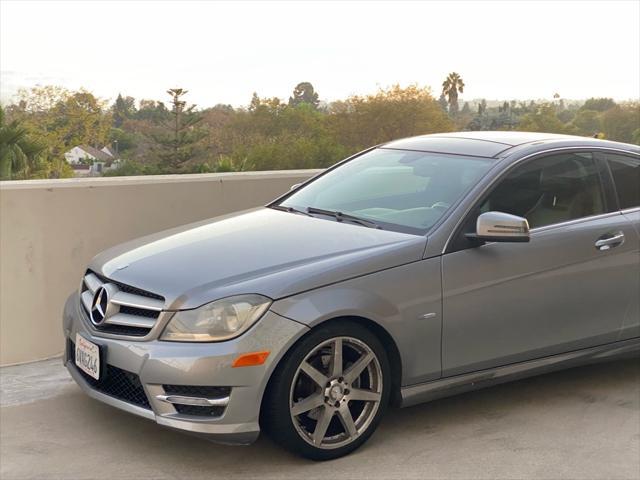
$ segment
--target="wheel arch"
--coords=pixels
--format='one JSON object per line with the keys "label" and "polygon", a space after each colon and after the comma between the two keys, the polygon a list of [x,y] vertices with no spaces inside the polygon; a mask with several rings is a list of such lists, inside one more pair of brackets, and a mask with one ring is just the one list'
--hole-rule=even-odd
{"label": "wheel arch", "polygon": [[328,318],[316,324],[293,342],[271,370],[268,381],[266,382],[260,402],[260,421],[262,421],[262,415],[264,408],[264,403],[268,391],[271,386],[275,372],[279,369],[283,362],[287,361],[288,355],[300,342],[313,332],[330,324],[338,323],[344,321],[349,321],[357,324],[365,328],[376,336],[384,348],[388,358],[391,371],[391,388],[390,403],[394,406],[399,406],[401,402],[402,361],[398,347],[392,336],[383,326],[368,318],[355,315],[344,315]]}

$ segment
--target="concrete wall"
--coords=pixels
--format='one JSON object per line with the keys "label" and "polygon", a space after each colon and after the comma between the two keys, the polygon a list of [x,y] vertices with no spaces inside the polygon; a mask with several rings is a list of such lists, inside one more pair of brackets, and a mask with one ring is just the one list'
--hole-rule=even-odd
{"label": "concrete wall", "polygon": [[264,204],[317,172],[310,170],[292,171],[189,175],[0,182],[0,365],[31,361],[56,355],[62,352],[61,315],[65,299],[79,284],[87,263],[98,252],[117,243],[160,230]]}

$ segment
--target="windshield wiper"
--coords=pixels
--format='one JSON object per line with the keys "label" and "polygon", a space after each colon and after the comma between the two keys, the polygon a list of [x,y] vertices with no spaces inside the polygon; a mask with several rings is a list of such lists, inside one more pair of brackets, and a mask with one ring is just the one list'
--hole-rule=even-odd
{"label": "windshield wiper", "polygon": [[312,217],[312,215],[311,214],[301,210],[293,208],[294,207],[288,207],[280,205],[274,205],[269,207],[270,208],[291,213],[301,214],[303,215]]}
{"label": "windshield wiper", "polygon": [[369,228],[382,229],[382,227],[376,223],[372,221],[368,220],[352,215],[338,211],[327,210],[314,207],[307,207],[307,212],[310,214],[318,214],[330,216],[334,217],[338,222],[347,221],[361,225]]}

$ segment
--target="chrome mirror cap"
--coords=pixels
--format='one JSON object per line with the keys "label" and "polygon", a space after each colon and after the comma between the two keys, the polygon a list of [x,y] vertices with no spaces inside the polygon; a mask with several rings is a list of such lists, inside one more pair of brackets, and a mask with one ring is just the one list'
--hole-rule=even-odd
{"label": "chrome mirror cap", "polygon": [[485,241],[500,242],[528,242],[530,239],[528,222],[525,218],[501,212],[492,211],[481,214],[477,220],[475,238]]}

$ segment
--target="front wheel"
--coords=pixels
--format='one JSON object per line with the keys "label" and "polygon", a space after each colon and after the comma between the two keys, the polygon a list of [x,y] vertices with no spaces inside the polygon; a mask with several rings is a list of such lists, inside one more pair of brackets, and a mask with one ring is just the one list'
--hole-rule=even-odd
{"label": "front wheel", "polygon": [[391,380],[389,376],[390,370],[386,353],[378,338],[361,325],[347,321],[336,321],[311,332],[294,346],[281,362],[272,379],[265,396],[262,413],[262,424],[269,435],[277,442],[292,451],[314,460],[328,460],[348,454],[363,444],[376,429],[389,400]]}

